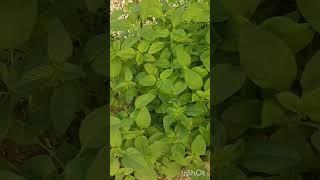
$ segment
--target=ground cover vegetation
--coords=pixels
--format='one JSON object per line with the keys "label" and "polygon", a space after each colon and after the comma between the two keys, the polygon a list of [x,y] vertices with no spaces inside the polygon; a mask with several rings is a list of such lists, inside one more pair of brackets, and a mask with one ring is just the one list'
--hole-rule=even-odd
{"label": "ground cover vegetation", "polygon": [[1,0],[0,7],[0,65],[0,180],[91,180],[106,179],[107,140],[106,136],[107,102],[108,97],[106,85],[107,70],[106,65],[107,50],[106,43],[106,10],[105,1],[96,0]]}
{"label": "ground cover vegetation", "polygon": [[[210,43],[209,18],[210,14],[209,1],[205,0],[197,1],[193,0],[177,1],[142,0],[141,2],[136,1],[128,2],[122,10],[115,10],[111,12],[110,82],[111,93],[110,98],[110,173],[116,179],[127,179],[151,180],[159,178],[174,179],[183,170],[198,170],[209,171],[210,148]],[[209,179],[208,175],[190,177],[192,179]]]}
{"label": "ground cover vegetation", "polygon": [[320,70],[320,41],[319,37],[320,29],[320,0],[244,0],[240,2],[236,0],[215,0],[213,6],[213,21],[211,25],[214,36],[213,53],[213,100],[214,136],[214,151],[213,155],[215,180],[318,180],[320,176],[319,172],[320,144]]}

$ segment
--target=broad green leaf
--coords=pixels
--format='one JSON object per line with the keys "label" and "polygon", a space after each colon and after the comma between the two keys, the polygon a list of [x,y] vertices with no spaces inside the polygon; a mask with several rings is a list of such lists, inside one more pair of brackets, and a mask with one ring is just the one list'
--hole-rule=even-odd
{"label": "broad green leaf", "polygon": [[143,53],[147,52],[150,46],[150,42],[146,41],[147,40],[143,40],[139,43],[138,48],[139,52]]}
{"label": "broad green leaf", "polygon": [[107,156],[107,149],[105,148],[101,148],[101,149],[94,159],[89,168],[87,171],[86,177],[85,180],[102,179],[106,179],[107,177],[107,172],[106,174],[107,168],[107,160],[106,162]]}
{"label": "broad green leaf", "polygon": [[162,42],[153,42],[148,50],[149,55],[150,54],[154,54],[162,50],[165,46],[166,45]]}
{"label": "broad green leaf", "polygon": [[135,147],[136,148],[141,152],[145,152],[147,147],[149,146],[149,142],[147,138],[148,137],[142,136],[137,137],[134,141]]}
{"label": "broad green leaf", "polygon": [[67,83],[69,84],[65,84],[61,85],[54,89],[53,93],[50,100],[50,110],[51,120],[53,123],[53,127],[55,131],[59,134],[63,134],[67,129],[75,118],[75,114],[80,108],[79,96],[80,96],[78,88],[79,88],[77,84],[75,83]]}
{"label": "broad green leaf", "polygon": [[89,113],[82,122],[79,132],[79,136],[81,145],[82,145],[82,149],[87,148],[96,148],[101,147],[106,143],[105,136],[107,130],[106,123],[106,114],[107,116],[106,107],[102,106]]}
{"label": "broad green leaf", "polygon": [[283,109],[273,100],[265,100],[263,104],[262,111],[261,119],[261,123],[262,127],[271,127],[269,126],[275,125],[288,124],[289,120],[289,119],[287,115]]}
{"label": "broad green leaf", "polygon": [[143,154],[136,149],[131,147],[126,150],[127,151],[126,155],[122,158],[122,163],[124,167],[133,169],[134,171],[135,177],[138,179],[144,180],[157,179],[156,173],[154,169],[153,170],[153,165],[149,162],[146,159]]}
{"label": "broad green leaf", "polygon": [[177,95],[183,92],[187,88],[187,84],[185,82],[179,81],[175,83],[174,88],[174,93],[173,91],[174,95]]}
{"label": "broad green leaf", "polygon": [[206,2],[197,2],[199,3],[194,3],[190,5],[184,13],[182,17],[183,20],[188,22],[192,21],[197,22],[206,22],[208,21],[210,17],[209,12],[210,11],[209,6]]}
{"label": "broad green leaf", "polygon": [[320,2],[316,0],[296,0],[297,6],[300,12],[301,12],[304,17],[311,25],[317,32],[320,32],[320,18],[318,14],[318,11],[320,7]]}
{"label": "broad green leaf", "polygon": [[270,18],[263,22],[262,26],[284,41],[285,41],[287,45],[291,48],[292,51],[296,53],[304,48],[309,44],[312,39],[314,34],[312,30],[307,23],[296,23],[292,20],[288,18],[279,16],[281,17],[276,17]]}
{"label": "broad green leaf", "polygon": [[118,52],[117,53],[118,56],[125,59],[128,59],[136,57],[136,51],[132,48],[127,48],[123,49]]}
{"label": "broad green leaf", "polygon": [[246,145],[246,150],[244,154],[239,162],[245,168],[253,172],[258,172],[270,174],[279,174],[287,169],[295,166],[301,159],[300,154],[285,144],[279,144],[264,142],[253,142]]}
{"label": "broad green leaf", "polygon": [[192,153],[197,156],[202,155],[204,155],[206,150],[206,144],[202,136],[200,135],[198,135],[193,141],[191,147]]}
{"label": "broad green leaf", "polygon": [[190,56],[186,51],[185,53],[183,45],[179,45],[178,47],[177,45],[176,51],[178,62],[183,66],[187,66],[187,67],[191,64],[191,60]]}
{"label": "broad green leaf", "polygon": [[170,77],[170,76],[173,72],[173,70],[171,69],[167,69],[163,71],[160,75],[160,79],[163,80],[164,80]]}
{"label": "broad green leaf", "polygon": [[304,70],[302,76],[300,80],[300,84],[301,84],[304,90],[312,90],[318,88],[320,88],[320,80],[319,78],[320,74],[319,70],[320,64],[320,51],[319,51],[309,60],[304,68]]}
{"label": "broad green leaf", "polygon": [[144,128],[148,128],[150,126],[151,122],[151,118],[148,108],[144,107],[139,111],[139,112],[136,118],[136,122],[139,127]]}
{"label": "broad green leaf", "polygon": [[320,111],[319,113],[320,105],[320,88],[317,88],[317,89],[310,91],[304,92],[302,97],[301,99],[301,103],[299,104],[299,108],[302,113],[304,113],[310,117],[312,121],[319,122],[320,120]]}
{"label": "broad green leaf", "polygon": [[[239,44],[240,60],[242,68],[249,78],[259,86],[263,88],[271,88],[277,90],[286,90],[290,88],[292,84],[296,77],[297,71],[297,67],[293,53],[285,43],[273,34],[266,31],[253,25],[249,25],[241,29],[241,33],[239,40]],[[286,73],[282,73],[284,69],[286,69]]]}
{"label": "broad green leaf", "polygon": [[189,88],[193,90],[198,90],[202,88],[203,84],[203,82],[201,76],[197,73],[191,70],[186,68],[184,74],[185,81]]}
{"label": "broad green leaf", "polygon": [[135,103],[135,107],[138,109],[142,108],[146,106],[154,100],[156,96],[152,94],[145,94],[143,95],[142,95],[136,98]]}
{"label": "broad green leaf", "polygon": [[146,75],[139,80],[139,84],[142,86],[151,86],[155,85],[156,81],[157,81],[154,75]]}
{"label": "broad green leaf", "polygon": [[143,63],[144,57],[142,54],[137,54],[136,59],[136,61],[137,65],[141,65]]}
{"label": "broad green leaf", "polygon": [[300,101],[300,98],[296,95],[290,92],[283,92],[276,94],[276,97],[278,101],[282,106],[288,110],[292,111],[293,112],[298,112],[298,105]]}
{"label": "broad green leaf", "polygon": [[122,136],[120,131],[119,128],[113,127],[111,128],[110,129],[110,146],[114,148],[116,147],[120,147],[122,143]]}
{"label": "broad green leaf", "polygon": [[209,71],[211,70],[210,65],[210,52],[211,51],[207,50],[203,52],[200,57],[201,60],[206,69]]}
{"label": "broad green leaf", "polygon": [[49,28],[48,35],[48,53],[51,60],[55,62],[62,62],[66,61],[72,56],[73,50],[73,46],[72,41],[63,23],[58,19],[53,19],[49,24],[48,30]]}
{"label": "broad green leaf", "polygon": [[162,16],[162,12],[161,5],[160,1],[156,0],[142,0],[140,4],[140,15],[143,21],[144,20],[150,16],[158,17]]}
{"label": "broad green leaf", "polygon": [[110,175],[113,176],[114,176],[117,171],[119,170],[120,166],[120,164],[118,160],[112,152],[110,152]]}
{"label": "broad green leaf", "polygon": [[217,64],[213,69],[213,82],[215,82],[214,86],[213,87],[213,98],[214,104],[218,104],[221,103],[241,89],[242,85],[243,86],[246,79],[245,75],[240,66],[234,66],[230,64]]}
{"label": "broad green leaf", "polygon": [[157,66],[156,68],[153,64],[149,63],[146,63],[144,66],[145,69],[148,74],[150,74],[154,75],[158,74],[158,71]]}
{"label": "broad green leaf", "polygon": [[124,49],[131,48],[138,42],[140,38],[136,36],[128,36],[122,44],[121,47],[121,49]]}
{"label": "broad green leaf", "polygon": [[113,78],[117,77],[120,73],[121,71],[122,65],[121,61],[117,60],[111,60],[110,65],[110,77]]}
{"label": "broad green leaf", "polygon": [[148,41],[154,41],[156,38],[155,32],[152,27],[148,26],[143,26],[142,28],[138,30],[138,34],[143,38]]}
{"label": "broad green leaf", "polygon": [[156,60],[153,55],[152,55],[148,53],[146,53],[145,55],[144,53],[143,60],[147,62],[152,62],[156,61]]}
{"label": "broad green leaf", "polygon": [[10,49],[18,48],[28,41],[35,26],[37,21],[38,15],[38,0],[31,0],[27,1],[21,0],[3,0],[0,4],[0,23],[3,25],[0,31],[0,38],[1,40],[0,45],[0,49],[5,49],[12,48]]}
{"label": "broad green leaf", "polygon": [[133,75],[131,70],[129,69],[131,68],[126,67],[125,70],[125,81],[131,81],[133,79]]}

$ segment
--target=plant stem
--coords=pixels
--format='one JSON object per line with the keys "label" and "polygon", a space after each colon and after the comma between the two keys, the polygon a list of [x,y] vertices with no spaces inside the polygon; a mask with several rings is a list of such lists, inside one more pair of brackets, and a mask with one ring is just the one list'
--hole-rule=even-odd
{"label": "plant stem", "polygon": [[65,166],[63,162],[58,158],[54,152],[42,143],[40,139],[37,139],[37,143],[44,149],[48,152],[51,157],[54,158],[61,168],[65,169]]}

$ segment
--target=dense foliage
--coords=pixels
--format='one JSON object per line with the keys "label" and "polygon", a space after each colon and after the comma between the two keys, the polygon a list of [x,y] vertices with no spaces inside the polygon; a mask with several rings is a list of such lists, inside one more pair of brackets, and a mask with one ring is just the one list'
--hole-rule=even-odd
{"label": "dense foliage", "polygon": [[106,115],[107,110],[106,101],[108,97],[106,90],[106,34],[104,30],[106,22],[106,10],[104,0],[0,0],[0,7],[0,65],[0,155],[0,180],[96,180],[106,178],[106,164]]}
{"label": "dense foliage", "polygon": [[111,93],[110,146],[110,173],[117,179],[127,179],[153,180],[159,177],[173,178],[180,174],[181,170],[202,170],[207,174],[192,178],[209,179],[208,170],[209,163],[210,127],[210,63],[209,46],[210,42],[209,21],[210,14],[208,1],[175,1],[143,0],[139,2],[128,3],[124,9],[113,11],[111,15],[110,81]]}
{"label": "dense foliage", "polygon": [[320,157],[320,123],[320,41],[319,37],[320,29],[320,0],[242,0],[240,4],[238,0],[220,0],[215,2],[213,10],[214,56],[213,80],[214,112],[214,150],[215,178],[221,180],[306,180],[319,179]]}

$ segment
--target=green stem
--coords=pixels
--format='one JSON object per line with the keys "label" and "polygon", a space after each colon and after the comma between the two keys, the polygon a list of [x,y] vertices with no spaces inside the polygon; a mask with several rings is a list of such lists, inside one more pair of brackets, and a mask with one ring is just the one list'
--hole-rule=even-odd
{"label": "green stem", "polygon": [[61,168],[65,169],[65,166],[63,162],[57,157],[55,153],[41,142],[40,139],[37,139],[37,143],[44,149],[48,152],[51,157],[54,158]]}

